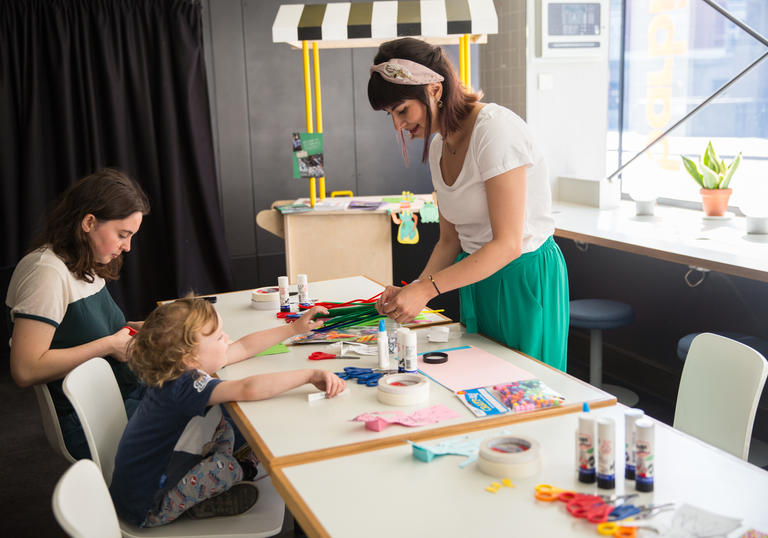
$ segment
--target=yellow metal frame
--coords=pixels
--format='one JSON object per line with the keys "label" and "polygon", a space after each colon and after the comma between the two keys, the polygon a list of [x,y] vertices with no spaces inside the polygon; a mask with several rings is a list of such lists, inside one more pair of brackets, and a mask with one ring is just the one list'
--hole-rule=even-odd
{"label": "yellow metal frame", "polygon": [[[312,96],[312,82],[310,76],[309,41],[302,41],[302,50],[304,81],[306,122],[307,133],[315,132],[313,119]],[[317,133],[323,133],[322,104],[318,42],[312,41],[312,54],[314,77],[315,106]],[[470,34],[464,34],[459,39],[459,73],[461,82],[467,89],[471,89],[471,73]],[[310,206],[314,208],[317,198],[316,178],[312,176],[309,180],[310,197]],[[319,177],[319,196],[321,200],[326,198],[325,177]]]}

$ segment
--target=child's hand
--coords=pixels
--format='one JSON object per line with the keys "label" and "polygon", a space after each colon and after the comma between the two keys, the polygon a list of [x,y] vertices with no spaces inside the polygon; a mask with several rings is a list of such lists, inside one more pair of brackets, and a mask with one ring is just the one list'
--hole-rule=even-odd
{"label": "child's hand", "polygon": [[314,306],[308,310],[298,319],[291,324],[291,326],[294,330],[294,334],[304,334],[323,325],[323,320],[313,320],[313,317],[318,313],[328,314],[328,310],[326,308],[319,306]]}
{"label": "child's hand", "polygon": [[328,398],[334,397],[344,391],[345,387],[345,381],[332,372],[321,370],[312,370],[311,376],[309,381],[316,387],[321,390],[325,391]]}

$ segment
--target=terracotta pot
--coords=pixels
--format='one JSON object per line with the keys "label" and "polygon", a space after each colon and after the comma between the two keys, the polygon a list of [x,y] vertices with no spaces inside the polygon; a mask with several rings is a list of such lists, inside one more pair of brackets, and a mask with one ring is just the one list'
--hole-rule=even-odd
{"label": "terracotta pot", "polygon": [[729,188],[727,189],[700,189],[700,193],[702,197],[703,212],[708,216],[724,216],[727,210],[729,198],[733,190]]}

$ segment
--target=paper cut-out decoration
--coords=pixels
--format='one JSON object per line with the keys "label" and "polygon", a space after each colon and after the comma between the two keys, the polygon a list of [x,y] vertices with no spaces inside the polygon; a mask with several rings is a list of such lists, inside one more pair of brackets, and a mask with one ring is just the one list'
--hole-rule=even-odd
{"label": "paper cut-out decoration", "polygon": [[425,202],[420,210],[421,222],[424,223],[439,223],[439,213],[437,208],[435,204],[431,202]]}
{"label": "paper cut-out decoration", "polygon": [[418,221],[418,216],[412,212],[411,205],[415,199],[415,195],[408,191],[403,191],[402,194],[399,212],[392,212],[390,209],[389,213],[393,221],[398,227],[397,239],[400,244],[416,244],[420,241],[417,227]]}
{"label": "paper cut-out decoration", "polygon": [[448,407],[441,405],[435,405],[414,412],[408,415],[401,411],[392,411],[364,413],[352,419],[352,421],[364,422],[367,429],[379,432],[391,424],[399,424],[411,427],[426,425],[461,417],[460,415]]}

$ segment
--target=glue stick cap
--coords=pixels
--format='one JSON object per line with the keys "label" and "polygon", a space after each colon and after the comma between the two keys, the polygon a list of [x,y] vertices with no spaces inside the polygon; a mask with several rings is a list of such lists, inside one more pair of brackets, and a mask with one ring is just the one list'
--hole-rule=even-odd
{"label": "glue stick cap", "polygon": [[378,328],[378,332],[386,332],[384,319],[380,319],[379,322]]}
{"label": "glue stick cap", "polygon": [[590,412],[591,410],[589,406],[588,402],[584,401],[582,407],[582,412]]}

